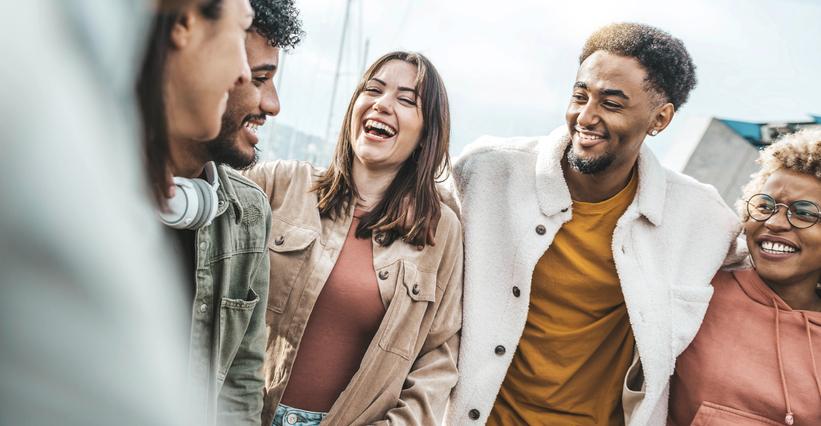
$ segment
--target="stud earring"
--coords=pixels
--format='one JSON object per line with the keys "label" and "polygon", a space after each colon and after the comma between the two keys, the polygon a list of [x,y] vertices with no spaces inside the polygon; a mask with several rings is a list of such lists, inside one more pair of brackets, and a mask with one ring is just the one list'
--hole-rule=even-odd
{"label": "stud earring", "polygon": [[651,136],[655,136],[658,135],[659,131],[655,129],[653,129],[650,133]]}

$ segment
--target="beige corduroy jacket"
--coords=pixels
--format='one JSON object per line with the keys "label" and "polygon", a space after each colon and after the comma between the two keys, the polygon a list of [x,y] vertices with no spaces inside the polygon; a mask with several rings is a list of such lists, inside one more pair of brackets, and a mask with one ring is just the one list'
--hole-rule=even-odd
{"label": "beige corduroy jacket", "polygon": [[[455,213],[443,204],[441,217],[436,232],[436,246],[417,247],[398,240],[388,246],[381,246],[378,233],[373,239],[373,262],[381,294],[387,308],[384,318],[363,359],[360,368],[332,407],[323,423],[333,425],[395,424],[410,425],[436,425],[442,423],[447,400],[457,380],[457,359],[461,321],[463,254],[461,226]],[[277,161],[259,165],[243,173],[261,186],[269,199],[273,217],[269,250],[271,263],[270,286],[266,320],[269,333],[264,371],[266,381],[262,425],[270,425],[289,378],[301,339],[313,306],[337,259],[352,221],[352,209],[342,218],[335,220],[320,217],[317,207],[317,195],[309,190],[320,170],[305,162]]]}

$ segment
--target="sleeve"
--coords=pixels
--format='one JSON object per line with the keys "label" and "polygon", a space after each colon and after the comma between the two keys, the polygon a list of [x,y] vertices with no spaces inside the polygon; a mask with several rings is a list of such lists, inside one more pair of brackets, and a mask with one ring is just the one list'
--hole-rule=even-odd
{"label": "sleeve", "polygon": [[443,262],[437,275],[437,283],[443,283],[444,292],[428,335],[404,383],[397,406],[387,412],[385,419],[374,424],[379,426],[390,425],[433,425],[442,424],[445,411],[451,391],[456,384],[458,377],[457,362],[459,349],[462,312],[463,251],[461,229],[457,222],[449,237],[448,246],[444,252],[451,262]]}
{"label": "sleeve", "polygon": [[[270,259],[266,249],[259,254],[258,262],[250,278],[250,287],[258,297],[258,301],[253,310],[250,321],[232,364],[227,373],[225,382],[219,396],[218,425],[259,425],[263,404],[263,394],[264,382],[263,367],[267,337],[265,318],[268,297],[270,264]],[[265,212],[265,241],[268,241],[271,227],[271,212],[263,201],[259,201],[265,208],[261,209]]]}

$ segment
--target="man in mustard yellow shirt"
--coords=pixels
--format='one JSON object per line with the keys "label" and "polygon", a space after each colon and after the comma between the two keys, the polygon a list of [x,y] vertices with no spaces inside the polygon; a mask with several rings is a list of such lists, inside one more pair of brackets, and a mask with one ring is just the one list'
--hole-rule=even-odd
{"label": "man in mustard yellow shirt", "polygon": [[[666,128],[695,85],[695,66],[681,41],[658,29],[642,24],[612,24],[594,33],[584,45],[566,116],[567,125],[542,138],[498,139],[485,137],[467,148],[454,167],[454,177],[461,201],[465,241],[464,321],[459,359],[460,380],[453,394],[448,416],[449,424],[530,425],[574,425],[665,424],[667,392],[675,358],[694,337],[711,295],[709,280],[720,266],[738,232],[737,219],[713,188],[662,167],[643,143],[646,135],[655,136]],[[625,379],[635,355],[642,364],[629,372],[632,380],[625,389]]]}

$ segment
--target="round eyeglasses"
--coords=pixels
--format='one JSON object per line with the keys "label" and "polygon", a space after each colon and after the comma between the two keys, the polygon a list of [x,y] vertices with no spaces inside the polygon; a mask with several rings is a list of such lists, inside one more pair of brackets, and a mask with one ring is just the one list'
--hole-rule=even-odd
{"label": "round eyeglasses", "polygon": [[786,208],[786,214],[788,222],[795,228],[803,229],[811,227],[818,222],[821,217],[821,209],[816,203],[806,200],[800,200],[794,201],[788,204],[777,203],[774,198],[766,194],[756,194],[747,201],[747,211],[750,217],[755,220],[761,222],[766,221],[778,212],[782,206]]}

